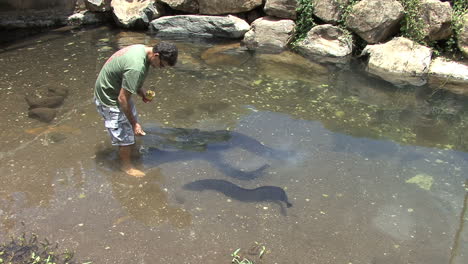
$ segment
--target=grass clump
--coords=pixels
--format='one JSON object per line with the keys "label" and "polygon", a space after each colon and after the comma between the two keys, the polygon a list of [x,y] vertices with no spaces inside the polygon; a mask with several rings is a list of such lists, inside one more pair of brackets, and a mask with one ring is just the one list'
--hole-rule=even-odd
{"label": "grass clump", "polygon": [[[58,248],[58,244],[53,245],[46,239],[42,242],[38,240],[38,237],[34,234],[28,237],[23,232],[23,235],[17,238],[11,238],[11,242],[0,244],[0,264],[76,264],[77,262],[73,261],[73,253],[68,252],[62,253],[57,253]],[[84,264],[91,264],[91,262],[83,263]]]}

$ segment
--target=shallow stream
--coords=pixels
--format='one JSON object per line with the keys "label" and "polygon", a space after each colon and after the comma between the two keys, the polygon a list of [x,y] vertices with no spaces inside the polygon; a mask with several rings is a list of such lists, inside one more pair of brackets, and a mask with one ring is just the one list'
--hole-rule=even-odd
{"label": "shallow stream", "polygon": [[[140,180],[119,173],[116,149],[111,146],[102,121],[92,101],[92,91],[96,76],[106,59],[119,48],[136,43],[151,45],[157,41],[144,33],[116,31],[105,27],[65,31],[56,31],[11,43],[0,48],[0,92],[3,102],[0,107],[0,242],[22,232],[33,232],[75,252],[76,259],[98,263],[231,263],[231,253],[240,248],[239,254],[258,263],[356,263],[388,264],[392,263],[459,264],[468,262],[467,200],[468,140],[468,102],[466,98],[423,87],[396,87],[365,75],[356,61],[347,69],[335,69],[316,64],[291,53],[275,55],[250,53],[241,48],[237,42],[176,41],[180,51],[179,62],[174,68],[159,70],[151,69],[145,85],[156,92],[156,99],[150,105],[137,101],[141,124],[150,134],[139,140],[134,162],[148,174]],[[29,118],[25,94],[44,96],[51,87],[64,87],[70,92],[51,125]],[[160,135],[169,141],[160,145]],[[286,206],[283,190],[291,207]],[[264,245],[265,253],[259,257]]]}

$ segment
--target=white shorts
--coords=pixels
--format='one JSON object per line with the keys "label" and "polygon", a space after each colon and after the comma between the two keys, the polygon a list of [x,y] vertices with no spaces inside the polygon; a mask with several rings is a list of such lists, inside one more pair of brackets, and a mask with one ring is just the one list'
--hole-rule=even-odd
{"label": "white shorts", "polygon": [[[131,145],[135,144],[135,137],[134,133],[133,128],[129,121],[123,112],[117,107],[109,107],[101,104],[99,100],[95,98],[95,103],[97,107],[97,111],[101,114],[104,119],[104,124],[111,138],[112,145],[117,146],[124,146]],[[132,100],[130,101],[131,110],[136,120],[137,116],[136,109]]]}

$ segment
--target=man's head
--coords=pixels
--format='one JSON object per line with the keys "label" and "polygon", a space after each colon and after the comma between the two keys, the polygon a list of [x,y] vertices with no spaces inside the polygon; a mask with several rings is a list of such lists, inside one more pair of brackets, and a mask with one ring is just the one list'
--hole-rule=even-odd
{"label": "man's head", "polygon": [[172,43],[166,42],[161,42],[152,47],[153,56],[156,56],[155,60],[152,61],[152,66],[155,67],[160,66],[158,67],[162,68],[166,66],[173,66],[176,64],[178,55],[178,50],[176,46]]}

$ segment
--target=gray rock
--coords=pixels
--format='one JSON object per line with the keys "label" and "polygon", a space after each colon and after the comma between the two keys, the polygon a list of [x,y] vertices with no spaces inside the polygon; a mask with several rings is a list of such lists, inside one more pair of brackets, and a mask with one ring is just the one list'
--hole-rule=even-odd
{"label": "gray rock", "polygon": [[60,106],[63,102],[65,97],[61,96],[55,96],[41,97],[37,97],[32,95],[28,95],[24,97],[28,104],[31,109],[36,108],[42,108],[46,107],[47,108]]}
{"label": "gray rock", "polygon": [[150,23],[150,31],[157,36],[181,36],[208,37],[231,38],[235,39],[238,38],[242,38],[244,35],[250,28],[249,24],[245,21],[237,17],[231,15],[223,16],[184,15],[179,15],[175,16],[162,17],[154,20]]}
{"label": "gray rock", "polygon": [[267,15],[276,17],[281,18],[292,19],[296,19],[297,0],[266,0],[264,8],[264,10]]}
{"label": "gray rock", "polygon": [[159,1],[166,4],[172,9],[186,12],[196,14],[199,12],[199,6],[198,1],[194,0],[161,0]]}
{"label": "gray rock", "polygon": [[369,59],[367,69],[369,73],[380,77],[385,80],[397,85],[404,85],[409,84],[419,86],[424,85],[427,81],[427,75],[431,61],[432,51],[430,48],[420,45],[408,39],[399,36],[384,44],[368,45],[363,51],[362,55],[369,55]]}
{"label": "gray rock", "polygon": [[465,58],[468,58],[468,13],[464,15],[462,19],[462,28],[458,36],[457,35],[458,41],[457,43],[459,48],[462,52]]}
{"label": "gray rock", "polygon": [[447,39],[452,33],[451,27],[452,13],[452,9],[449,2],[442,2],[438,0],[422,0],[421,5],[422,16],[424,26],[423,30],[425,35],[430,41],[437,40]]}
{"label": "gray rock", "polygon": [[396,0],[363,0],[355,5],[346,20],[346,26],[362,38],[369,43],[377,43],[385,40],[391,37],[399,31],[399,24],[404,15],[404,7]]}
{"label": "gray rock", "polygon": [[459,94],[468,95],[468,65],[458,62],[452,61],[442,57],[438,57],[431,62],[429,73],[429,79],[428,83],[431,88],[436,89],[443,89],[448,90],[454,93]]}
{"label": "gray rock", "polygon": [[344,11],[343,7],[348,5],[350,0],[315,0],[314,5],[314,15],[321,19],[322,20],[327,23],[335,24],[339,23],[338,22],[342,17],[342,15]]}
{"label": "gray rock", "polygon": [[158,5],[155,4],[153,0],[144,0],[134,1],[130,2],[126,0],[112,0],[111,5],[113,10],[114,20],[118,26],[125,28],[130,28],[145,29],[149,26],[150,21],[161,16],[162,15]]}
{"label": "gray rock", "polygon": [[87,9],[88,10],[94,12],[104,12],[111,11],[111,1],[113,0],[84,0],[85,5]]}
{"label": "gray rock", "polygon": [[280,19],[272,17],[263,17],[256,20],[252,23],[250,31],[246,33],[242,42],[249,50],[258,50],[264,52],[278,53],[282,51],[286,48],[288,41],[294,30],[295,25],[294,21],[287,19]]}
{"label": "gray rock", "polygon": [[104,23],[110,20],[110,16],[106,13],[102,13],[100,12],[98,13],[94,12],[86,11],[82,13],[76,13],[68,17],[67,22],[68,25],[87,25]]}
{"label": "gray rock", "polygon": [[48,91],[51,93],[56,96],[60,96],[65,97],[68,95],[68,89],[63,87],[50,87],[49,86]]}
{"label": "gray rock", "polygon": [[43,122],[49,123],[50,122],[55,118],[57,111],[56,109],[42,107],[40,108],[36,108],[29,110],[28,115],[29,117],[37,119]]}
{"label": "gray rock", "polygon": [[198,0],[199,6],[199,13],[202,14],[216,15],[223,14],[231,14],[245,12],[255,9],[257,7],[262,5],[262,0]]}
{"label": "gray rock", "polygon": [[299,52],[307,57],[317,59],[322,62],[343,63],[348,63],[352,52],[352,39],[350,33],[338,27],[328,24],[314,27],[308,33],[306,38],[298,44]]}

